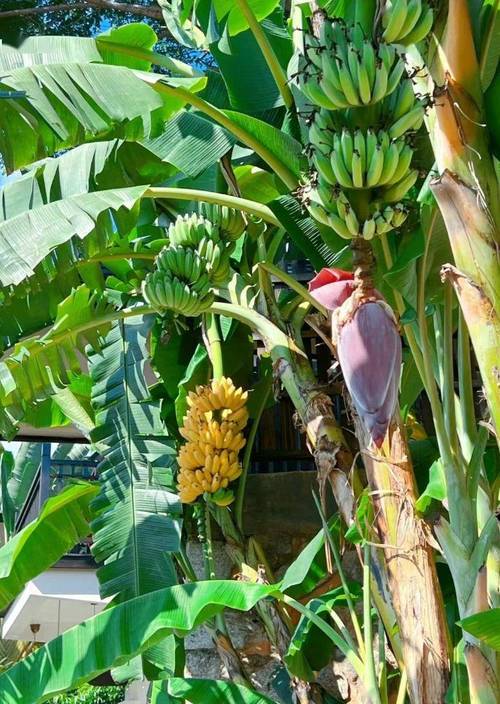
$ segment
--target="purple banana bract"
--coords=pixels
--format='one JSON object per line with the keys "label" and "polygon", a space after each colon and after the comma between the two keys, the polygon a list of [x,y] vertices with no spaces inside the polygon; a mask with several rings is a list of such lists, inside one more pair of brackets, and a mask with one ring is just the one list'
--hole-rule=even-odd
{"label": "purple banana bract", "polygon": [[336,342],[338,359],[341,366],[345,381],[358,414],[376,446],[380,448],[397,404],[400,371],[402,358],[401,341],[393,315],[380,293],[374,290],[370,297],[352,298],[354,291],[353,275],[349,272],[333,269],[324,269],[310,282],[309,289],[314,297],[332,312],[332,336]]}

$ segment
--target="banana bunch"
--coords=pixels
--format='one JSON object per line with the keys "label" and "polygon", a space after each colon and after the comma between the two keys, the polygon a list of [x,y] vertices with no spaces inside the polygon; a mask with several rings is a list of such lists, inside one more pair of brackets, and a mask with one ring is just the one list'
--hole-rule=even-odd
{"label": "banana bunch", "polygon": [[434,17],[433,11],[424,0],[387,0],[382,17],[382,25],[383,29],[382,38],[387,42],[393,42],[407,46],[421,41],[428,35],[432,28]]}
{"label": "banana bunch", "polygon": [[201,216],[195,213],[188,215],[178,216],[175,222],[171,223],[168,230],[169,244],[181,246],[196,247],[204,237],[208,236],[216,240],[219,240],[218,228],[212,224],[210,220],[207,220]]}
{"label": "banana bunch", "polygon": [[217,227],[219,231],[221,239],[231,241],[236,241],[243,233],[246,227],[246,223],[240,211],[230,207],[202,202],[200,205],[200,215]]}
{"label": "banana bunch", "polygon": [[411,163],[413,152],[404,139],[391,137],[391,132],[368,130],[364,132],[359,129],[353,133],[345,127],[341,133],[333,133],[331,153],[327,156],[317,151],[313,155],[313,162],[321,179],[332,185],[336,184],[345,189],[368,189],[391,185],[401,181],[408,171]]}
{"label": "banana bunch", "polygon": [[[308,194],[308,210],[315,219],[334,230],[338,235],[345,239],[351,239],[357,237],[362,237],[368,240],[372,239],[375,235],[379,235],[394,229],[398,229],[405,221],[409,213],[401,202],[393,206],[387,206],[381,210],[377,207],[373,213],[366,219],[361,221],[344,193],[337,189],[329,189],[319,186]],[[383,200],[387,200],[384,191]]]}
{"label": "banana bunch", "polygon": [[376,104],[396,89],[404,73],[404,63],[393,45],[382,43],[375,45],[364,37],[362,30],[358,25],[349,30],[338,20],[324,21],[319,39],[307,34],[305,40],[305,54],[300,63],[299,84],[305,96],[315,105],[332,111]]}
{"label": "banana bunch", "polygon": [[235,387],[231,379],[223,377],[219,380],[213,380],[210,385],[197,387],[195,392],[190,392],[187,399],[189,408],[179,432],[187,441],[180,449],[178,459],[179,468],[178,485],[181,502],[191,503],[204,493],[212,494],[212,500],[221,505],[228,505],[232,499],[232,492],[227,489],[229,483],[240,476],[242,469],[238,459],[238,453],[246,443],[242,432],[248,420],[246,405],[248,393]]}
{"label": "banana bunch", "polygon": [[143,282],[142,287],[143,296],[148,303],[161,313],[169,310],[176,314],[187,316],[197,316],[204,312],[212,305],[214,298],[213,294],[206,289],[205,282],[190,284],[185,282],[163,270],[157,270],[148,274]]}
{"label": "banana bunch", "polygon": [[177,245],[169,245],[161,250],[156,259],[156,265],[158,269],[179,278],[189,284],[192,288],[200,296],[206,295],[209,291],[211,283],[207,270],[207,262],[205,258],[199,254],[197,250]]}

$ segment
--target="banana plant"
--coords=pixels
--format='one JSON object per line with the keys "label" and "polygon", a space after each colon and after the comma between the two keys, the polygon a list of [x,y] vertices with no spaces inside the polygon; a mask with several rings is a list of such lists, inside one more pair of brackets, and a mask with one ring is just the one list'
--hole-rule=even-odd
{"label": "banana plant", "polygon": [[[42,406],[83,379],[90,358],[95,418],[94,441],[107,455],[97,527],[106,564],[102,569],[103,584],[120,584],[120,605],[153,603],[152,584],[138,561],[127,562],[140,538],[146,566],[157,548],[153,534],[141,532],[141,517],[131,509],[129,498],[147,499],[160,430],[157,399],[170,436],[180,443],[190,393],[230,375],[244,388],[251,386],[250,367],[240,360],[243,325],[260,337],[273,362],[274,375],[293,401],[315,459],[323,498],[329,483],[347,527],[353,527],[364,493],[355,451],[360,450],[376,509],[366,584],[386,631],[412,702],[442,702],[449,682],[448,635],[434,563],[432,530],[420,516],[411,459],[420,460],[407,436],[409,417],[402,398],[418,396],[422,385],[430,401],[445,479],[435,532],[452,575],[461,619],[483,609],[494,594],[497,544],[492,517],[495,487],[478,432],[468,340],[471,336],[484,379],[491,367],[491,346],[484,338],[494,327],[474,327],[463,286],[458,287],[465,320],[459,320],[459,381],[454,394],[452,341],[457,322],[450,288],[440,286],[438,272],[449,256],[436,232],[438,215],[425,187],[417,207],[415,186],[422,172],[431,173],[433,158],[426,146],[424,120],[430,130],[443,186],[451,152],[439,157],[439,93],[432,102],[419,57],[425,56],[434,75],[449,53],[453,80],[460,84],[456,28],[451,21],[436,52],[425,40],[432,24],[440,37],[443,17],[424,2],[353,3],[349,9],[333,3],[292,3],[289,33],[279,3],[238,0],[234,7],[219,3],[175,3],[183,32],[193,32],[220,64],[203,75],[153,50],[155,38],[139,24],[87,40],[38,38],[0,54],[3,87],[20,95],[0,103],[7,126],[0,147],[8,169],[24,168],[25,173],[2,188],[0,235],[1,320],[5,355],[1,363],[2,433],[13,434],[19,421],[42,417]],[[248,555],[239,548],[246,473],[262,405],[254,417],[242,462],[227,479],[190,450],[179,451],[180,500],[204,506],[207,577],[214,575],[210,544],[211,520],[219,520],[241,565]],[[338,356],[348,391],[358,445],[353,448],[335,416],[331,398],[318,383],[303,343],[304,326],[310,326]],[[494,702],[495,666],[489,650],[466,635],[471,700]],[[275,265],[292,250],[300,251],[316,270],[327,269],[333,280],[309,292]],[[92,677],[96,669],[83,663],[76,679],[68,677],[32,694],[42,698]],[[413,375],[403,373],[400,410],[397,397],[401,349],[394,312],[399,314]],[[139,315],[155,321],[151,352],[131,339]],[[168,633],[163,629],[101,665],[109,668],[148,648]],[[119,554],[108,539],[118,516],[126,511],[131,521],[123,528]],[[476,131],[477,114],[455,100],[463,130]],[[450,239],[457,266],[480,285],[466,267],[484,259],[494,271],[494,257],[461,262]],[[476,171],[487,195],[493,187],[486,160]],[[157,376],[149,389],[141,369],[149,353]],[[193,575],[176,535],[174,548],[187,579]],[[159,496],[174,490],[173,478],[157,475]],[[481,43],[490,58],[492,25],[489,21]],[[271,276],[280,278],[288,291],[276,298]],[[495,422],[495,392],[483,381]],[[449,218],[437,185],[432,185],[448,226]],[[362,353],[380,360],[374,375]],[[215,629],[224,629],[223,614],[213,612]],[[453,170],[468,184],[466,170],[454,162]],[[365,671],[351,652],[355,671],[363,678]],[[150,72],[153,65],[169,69],[171,75]],[[493,57],[482,63],[491,79]],[[215,436],[215,446],[238,439]],[[389,340],[393,354],[377,355]],[[420,378],[416,394],[407,387]],[[144,417],[152,421],[144,437]]]}

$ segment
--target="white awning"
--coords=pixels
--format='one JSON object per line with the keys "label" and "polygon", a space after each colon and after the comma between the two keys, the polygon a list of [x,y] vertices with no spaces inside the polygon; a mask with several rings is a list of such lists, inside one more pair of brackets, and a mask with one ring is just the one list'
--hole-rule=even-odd
{"label": "white awning", "polygon": [[28,583],[10,607],[3,620],[2,639],[47,642],[66,630],[93,616],[104,608],[109,599],[102,600],[99,595],[98,582],[95,570],[78,568],[72,569],[55,568],[47,571]]}

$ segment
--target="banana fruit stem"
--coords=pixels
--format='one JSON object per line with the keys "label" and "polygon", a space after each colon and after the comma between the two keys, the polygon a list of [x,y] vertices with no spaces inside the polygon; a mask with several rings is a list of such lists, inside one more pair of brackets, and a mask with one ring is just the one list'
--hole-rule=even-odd
{"label": "banana fruit stem", "polygon": [[204,334],[207,350],[213,369],[213,377],[216,381],[224,375],[221,339],[220,331],[217,317],[213,314],[208,313],[204,315]]}

